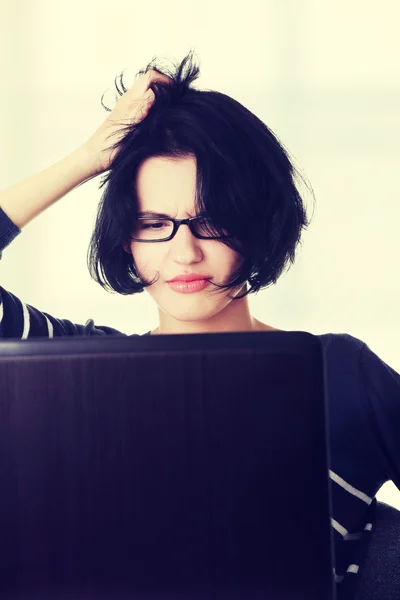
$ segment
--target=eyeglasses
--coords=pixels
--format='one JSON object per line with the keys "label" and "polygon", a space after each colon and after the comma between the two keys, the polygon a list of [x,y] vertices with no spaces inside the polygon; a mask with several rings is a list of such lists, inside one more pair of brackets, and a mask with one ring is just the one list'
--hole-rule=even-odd
{"label": "eyeglasses", "polygon": [[154,218],[142,217],[137,218],[130,236],[131,240],[142,242],[157,242],[168,241],[174,237],[180,225],[184,224],[188,225],[190,230],[195,237],[199,239],[225,239],[232,236],[227,235],[221,236],[215,236],[211,223],[205,216],[201,216],[192,217],[185,219]]}

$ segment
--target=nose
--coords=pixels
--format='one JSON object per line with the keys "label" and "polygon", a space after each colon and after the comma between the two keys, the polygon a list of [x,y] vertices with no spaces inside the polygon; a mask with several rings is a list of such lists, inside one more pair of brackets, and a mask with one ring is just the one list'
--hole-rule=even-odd
{"label": "nose", "polygon": [[181,224],[172,240],[170,240],[170,250],[173,260],[179,263],[185,263],[198,262],[202,257],[202,252],[199,244],[200,240],[193,235],[188,225],[186,224]]}

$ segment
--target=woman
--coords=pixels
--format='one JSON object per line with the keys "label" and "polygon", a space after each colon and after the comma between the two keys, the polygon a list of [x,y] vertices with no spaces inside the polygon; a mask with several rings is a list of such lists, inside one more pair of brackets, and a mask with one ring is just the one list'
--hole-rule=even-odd
{"label": "woman", "polygon": [[[125,295],[147,291],[158,307],[159,325],[150,334],[275,330],[254,318],[249,311],[247,296],[276,282],[289,261],[293,263],[302,230],[308,223],[296,182],[296,173],[283,147],[269,129],[242,105],[225,95],[191,88],[199,72],[187,56],[169,77],[148,65],[129,90],[117,88],[121,96],[103,125],[80,148],[48,169],[0,194],[0,251],[4,249],[27,223],[74,188],[97,175],[107,172],[101,185],[104,189],[88,254],[89,273],[105,288]],[[332,523],[335,546],[335,577],[339,598],[353,598],[373,528],[376,505],[375,495],[384,482],[391,479],[400,487],[400,376],[369,349],[366,344],[348,334],[319,334],[326,358],[328,394],[330,461],[333,514]],[[26,339],[35,336],[124,334],[110,327],[96,327],[91,319],[84,326],[40,312],[0,287],[0,336]],[[197,278],[197,282],[187,283],[187,278]]]}

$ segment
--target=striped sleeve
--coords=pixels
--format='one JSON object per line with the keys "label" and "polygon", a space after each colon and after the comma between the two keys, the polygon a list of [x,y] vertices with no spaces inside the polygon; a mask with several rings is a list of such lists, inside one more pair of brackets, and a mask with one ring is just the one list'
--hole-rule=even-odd
{"label": "striped sleeve", "polygon": [[335,564],[334,575],[338,600],[352,600],[363,571],[365,560],[374,531],[377,505],[376,494],[386,481],[392,480],[400,489],[400,375],[373,352],[365,342],[347,334],[333,334],[326,337],[328,400],[331,496],[332,500],[332,523],[335,552]]}
{"label": "striped sleeve", "polygon": [[18,226],[17,227],[0,206],[0,260],[2,257],[2,251],[21,233],[21,229]]}
{"label": "striped sleeve", "polygon": [[25,339],[35,337],[41,337],[52,338],[56,336],[62,336],[69,335],[73,336],[100,335],[127,335],[113,328],[105,326],[95,326],[93,320],[89,319],[85,325],[81,324],[74,324],[69,320],[56,318],[29,305],[24,303],[17,297],[0,286],[0,338],[14,338]]}

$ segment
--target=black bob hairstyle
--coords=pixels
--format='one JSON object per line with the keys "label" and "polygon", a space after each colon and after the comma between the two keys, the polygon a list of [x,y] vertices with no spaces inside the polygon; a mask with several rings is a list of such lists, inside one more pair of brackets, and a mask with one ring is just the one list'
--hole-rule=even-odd
{"label": "black bob hairstyle", "polygon": [[[164,156],[176,159],[194,156],[197,168],[196,183],[196,214],[206,214],[218,236],[228,232],[232,237],[219,241],[244,256],[239,266],[224,285],[213,283],[221,292],[241,285],[246,292],[233,299],[238,299],[267,287],[277,281],[288,262],[294,263],[296,247],[300,241],[302,230],[310,225],[297,184],[299,178],[312,193],[312,188],[290,161],[288,153],[265,124],[241,104],[223,93],[193,89],[191,85],[199,76],[199,67],[195,65],[191,51],[173,71],[156,67],[154,58],[137,76],[147,72],[151,68],[170,77],[172,83],[153,82],[149,85],[155,96],[148,115],[140,122],[122,126],[123,137],[110,148],[119,148],[99,188],[106,186],[99,204],[95,225],[88,250],[87,263],[91,277],[105,289],[125,295],[139,293],[158,279],[147,282],[138,275],[132,256],[125,251],[123,244],[130,245],[130,235],[138,211],[135,182],[138,169],[147,158]],[[127,91],[122,82],[123,71],[114,81],[119,96]]]}

